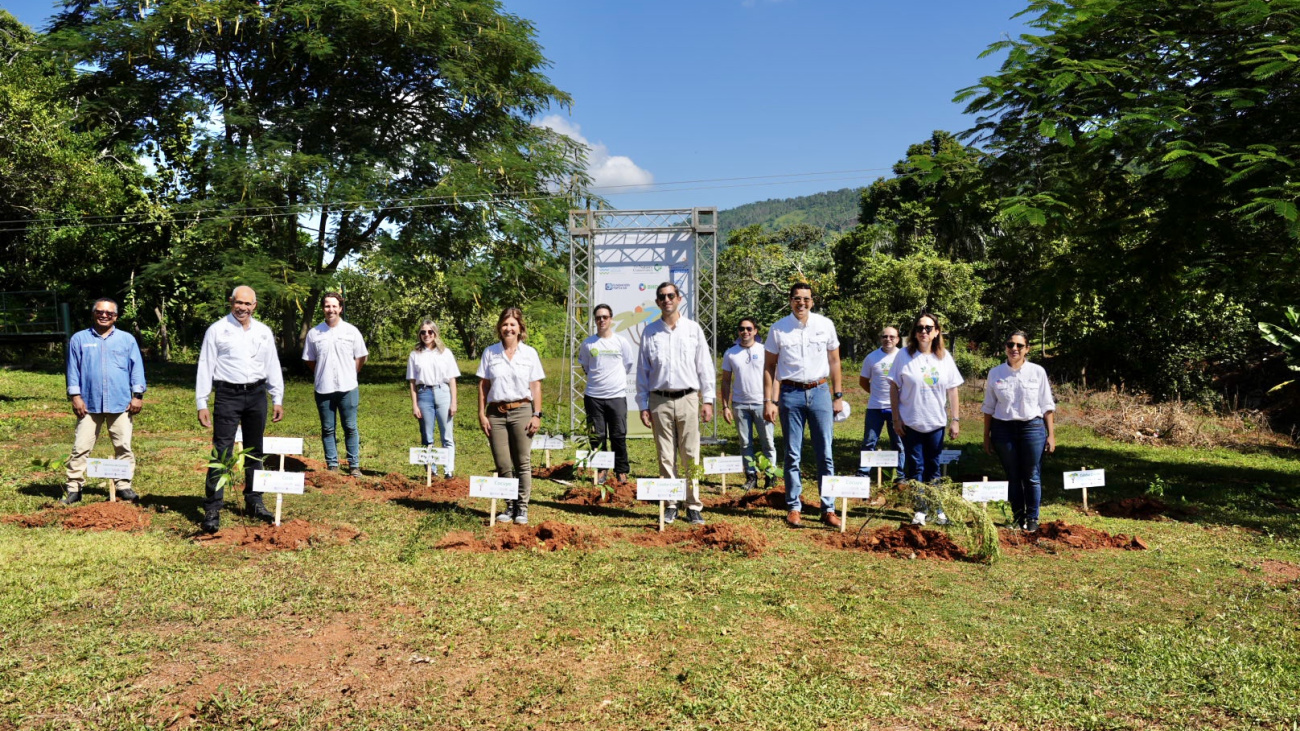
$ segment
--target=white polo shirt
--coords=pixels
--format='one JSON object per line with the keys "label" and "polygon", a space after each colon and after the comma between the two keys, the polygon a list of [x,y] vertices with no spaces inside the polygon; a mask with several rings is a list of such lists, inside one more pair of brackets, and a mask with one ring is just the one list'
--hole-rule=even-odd
{"label": "white polo shirt", "polygon": [[762,342],[756,340],[749,348],[745,348],[738,343],[734,345],[725,352],[722,361],[722,372],[732,373],[732,382],[731,401],[735,404],[762,404],[765,400],[763,382],[765,359],[765,350]]}
{"label": "white polo shirt", "polygon": [[641,410],[648,410],[650,393],[657,390],[674,391],[697,389],[702,403],[712,404],[715,394],[716,370],[707,339],[701,327],[695,322],[683,316],[678,319],[675,327],[669,328],[661,318],[647,326],[643,331],[637,370],[637,403]]}
{"label": "white polo shirt", "polygon": [[624,398],[627,390],[627,376],[632,373],[636,363],[636,356],[632,342],[621,336],[616,334],[609,338],[602,338],[598,335],[593,335],[584,340],[578,354],[579,361],[587,377],[585,395],[594,398],[603,399]]}
{"label": "white polo shirt", "polygon": [[545,376],[537,351],[525,343],[519,343],[513,359],[506,357],[504,346],[499,342],[487,347],[482,354],[476,375],[481,379],[489,379],[490,383],[487,399],[487,403],[524,401],[532,399],[530,387],[531,382],[543,380]]}
{"label": "white polo shirt", "polygon": [[1017,371],[1004,362],[991,370],[987,377],[982,412],[1002,421],[1028,421],[1055,410],[1055,404],[1049,380],[1044,369],[1035,363],[1027,362]]}
{"label": "white polo shirt", "polygon": [[907,428],[929,433],[948,424],[947,400],[947,390],[960,386],[964,382],[949,352],[941,361],[932,354],[918,352],[913,356],[903,347],[897,355],[889,375],[891,383],[898,385],[900,391],[898,414]]}
{"label": "white polo shirt", "polygon": [[765,345],[766,352],[778,355],[775,376],[778,380],[789,380],[804,383],[815,382],[830,375],[828,352],[838,350],[840,345],[834,324],[827,317],[809,312],[806,322],[800,323],[793,313],[781,319],[769,329]]}
{"label": "white polo shirt", "polygon": [[303,361],[315,361],[315,392],[324,394],[350,391],[359,387],[355,360],[369,355],[360,330],[348,322],[340,320],[339,324],[331,328],[325,321],[308,331],[302,357]]}
{"label": "white polo shirt", "polygon": [[863,363],[860,376],[869,379],[870,387],[869,400],[866,408],[872,409],[891,410],[889,379],[890,372],[900,349],[896,348],[893,353],[886,353],[882,348],[878,348],[867,356]]}
{"label": "white polo shirt", "polygon": [[235,384],[246,384],[265,379],[274,404],[281,406],[284,392],[283,379],[273,334],[268,326],[252,318],[246,331],[231,313],[207,328],[200,352],[196,376],[196,403],[199,410],[207,409],[214,380]]}
{"label": "white polo shirt", "polygon": [[435,347],[417,351],[413,351],[408,355],[407,380],[415,380],[418,385],[433,386],[445,384],[461,375],[456,359],[450,349],[445,349],[440,352]]}

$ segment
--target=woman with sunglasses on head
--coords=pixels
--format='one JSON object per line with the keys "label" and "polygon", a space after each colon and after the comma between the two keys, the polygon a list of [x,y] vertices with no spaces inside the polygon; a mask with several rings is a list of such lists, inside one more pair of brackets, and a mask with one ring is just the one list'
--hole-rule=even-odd
{"label": "woman with sunglasses on head", "polygon": [[545,377],[537,351],[523,342],[527,335],[522,310],[511,307],[501,311],[496,328],[500,341],[484,349],[476,375],[480,378],[478,402],[480,427],[488,438],[498,477],[519,479],[519,500],[507,501],[505,511],[497,517],[501,523],[528,524],[528,509],[531,493],[531,439],[540,427],[543,414],[541,407],[541,380]]}
{"label": "woman with sunglasses on head", "polygon": [[1005,346],[1007,360],[990,371],[986,383],[982,411],[984,415],[984,451],[989,454],[997,453],[1008,479],[1008,496],[1012,506],[1015,526],[1030,532],[1037,530],[1041,497],[1041,464],[1044,453],[1055,451],[1054,416],[1055,403],[1047,375],[1042,367],[1027,360],[1029,349],[1026,333],[1016,330],[1006,339]]}
{"label": "woman with sunglasses on head", "polygon": [[[891,410],[895,433],[902,435],[906,460],[905,475],[908,480],[918,480],[928,483],[937,480],[940,473],[938,461],[947,427],[953,440],[959,437],[960,417],[958,387],[964,382],[951,355],[945,349],[942,333],[937,317],[930,313],[921,313],[915,320],[908,339],[908,346],[899,352],[889,373]],[[922,496],[917,497],[913,524],[925,525],[927,506]],[[947,516],[939,509],[935,522],[942,525],[947,523]]]}
{"label": "woman with sunglasses on head", "polygon": [[455,357],[442,341],[437,326],[431,319],[424,318],[418,327],[418,343],[408,357],[407,378],[411,392],[413,415],[420,423],[422,446],[432,446],[435,424],[438,430],[442,447],[448,449],[451,456],[444,468],[444,477],[450,478],[454,471],[454,442],[452,421],[457,411],[456,378],[461,375]]}

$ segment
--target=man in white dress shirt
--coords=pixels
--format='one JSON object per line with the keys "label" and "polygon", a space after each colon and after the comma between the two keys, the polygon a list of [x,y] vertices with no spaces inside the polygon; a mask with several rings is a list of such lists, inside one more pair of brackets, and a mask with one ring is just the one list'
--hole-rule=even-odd
{"label": "man in white dress shirt", "polygon": [[308,331],[302,357],[314,374],[316,402],[320,419],[323,449],[328,469],[337,471],[339,464],[336,436],[336,422],[342,422],[350,475],[360,477],[357,413],[359,402],[359,386],[358,375],[369,355],[361,333],[355,326],[342,320],[343,298],[339,293],[330,292],[323,295],[321,301],[326,321]]}
{"label": "man in white dress shirt", "polygon": [[[703,525],[702,506],[698,486],[689,480],[689,468],[699,460],[700,448],[699,421],[712,421],[716,379],[714,361],[705,333],[698,324],[681,315],[682,296],[674,284],[665,281],[656,290],[656,300],[662,316],[643,330],[637,369],[637,399],[643,425],[653,430],[661,478],[688,478],[688,499],[686,503],[688,520],[695,525]],[[678,504],[666,507],[665,522],[674,522],[678,513]]]}
{"label": "man in white dress shirt", "polygon": [[[272,522],[275,518],[264,506],[260,493],[253,492],[253,470],[261,468],[263,435],[267,411],[267,392],[273,400],[273,422],[283,419],[283,381],[274,337],[270,329],[252,316],[257,304],[256,294],[250,286],[235,287],[230,299],[231,313],[207,328],[201,349],[196,374],[196,399],[199,423],[206,428],[213,428],[213,448],[227,459],[231,453],[236,433],[242,426],[244,448],[251,450],[245,459],[245,504],[248,515]],[[208,533],[217,532],[225,490],[215,488],[221,473],[209,468],[206,480],[205,516],[200,529]],[[208,395],[216,395],[215,416],[208,409]]]}
{"label": "man in white dress shirt", "polygon": [[[789,294],[792,313],[770,327],[766,341],[765,382],[767,396],[764,416],[770,423],[780,419],[786,442],[784,473],[786,485],[787,521],[792,528],[801,524],[801,451],[805,424],[809,424],[819,479],[834,474],[832,447],[834,414],[843,410],[839,342],[834,324],[826,317],[812,312],[813,294],[809,284],[797,283],[791,287]],[[833,499],[821,496],[821,520],[834,528],[840,526]]]}

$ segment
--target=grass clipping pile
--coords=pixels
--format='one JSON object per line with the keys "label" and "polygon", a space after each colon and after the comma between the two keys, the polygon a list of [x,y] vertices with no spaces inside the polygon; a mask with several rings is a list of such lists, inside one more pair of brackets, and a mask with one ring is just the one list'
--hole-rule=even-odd
{"label": "grass clipping pile", "polygon": [[45,509],[33,514],[22,514],[3,517],[4,522],[26,527],[42,527],[50,525],[59,525],[64,528],[96,531],[109,530],[129,532],[146,529],[150,524],[151,516],[149,512],[127,501],[109,502],[105,501],[79,505],[71,507]]}
{"label": "grass clipping pile", "polygon": [[212,545],[228,545],[256,551],[297,550],[311,546],[336,545],[366,538],[363,532],[349,525],[328,526],[315,524],[297,518],[277,526],[267,525],[253,527],[233,526],[210,535],[200,535],[195,538],[196,543]]}

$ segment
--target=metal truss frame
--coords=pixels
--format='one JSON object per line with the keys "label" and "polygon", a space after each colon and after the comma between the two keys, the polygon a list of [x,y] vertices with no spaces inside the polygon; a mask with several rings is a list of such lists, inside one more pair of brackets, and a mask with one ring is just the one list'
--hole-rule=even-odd
{"label": "metal truss frame", "polygon": [[[648,234],[665,233],[691,233],[694,246],[689,285],[696,301],[692,317],[702,326],[714,358],[718,358],[717,215],[716,206],[679,209],[607,210],[578,209],[570,210],[568,223],[569,285],[566,307],[565,360],[568,366],[562,378],[561,399],[567,396],[569,416],[568,435],[585,432],[586,415],[583,400],[586,379],[577,358],[582,341],[595,331],[591,310],[596,267],[599,263],[595,245],[596,234],[609,233]],[[649,263],[629,258],[630,253],[622,250],[614,254],[620,258],[608,262]],[[712,422],[712,437],[716,440],[717,418]],[[563,409],[563,404],[557,404],[557,414]]]}

